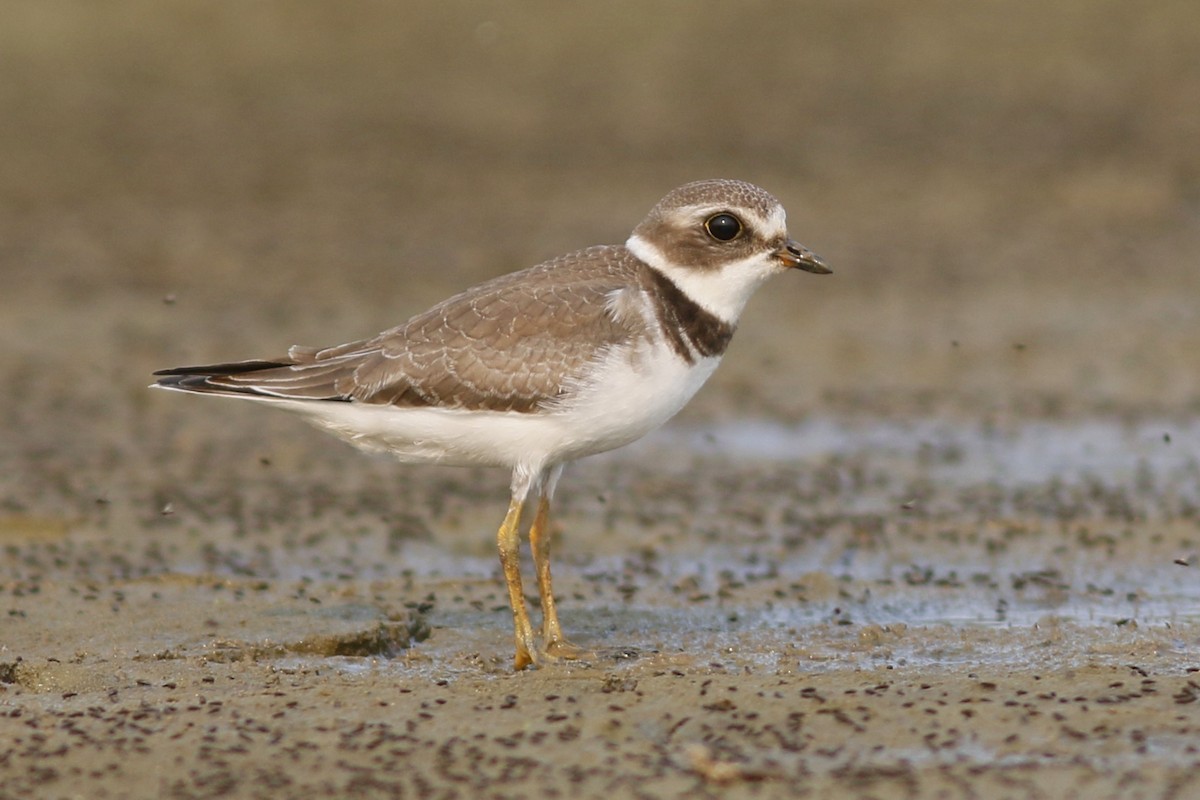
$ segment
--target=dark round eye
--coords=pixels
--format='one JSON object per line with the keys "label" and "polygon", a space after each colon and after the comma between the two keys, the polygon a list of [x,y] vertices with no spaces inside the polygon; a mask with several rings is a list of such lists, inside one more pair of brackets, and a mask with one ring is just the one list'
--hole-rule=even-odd
{"label": "dark round eye", "polygon": [[725,242],[735,239],[742,231],[742,225],[739,219],[729,213],[719,213],[709,218],[704,224],[707,233],[714,239]]}

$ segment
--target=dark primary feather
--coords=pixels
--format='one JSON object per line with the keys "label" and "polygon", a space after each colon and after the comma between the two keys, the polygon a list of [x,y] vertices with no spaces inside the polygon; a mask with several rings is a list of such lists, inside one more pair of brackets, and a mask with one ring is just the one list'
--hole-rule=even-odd
{"label": "dark primary feather", "polygon": [[[154,371],[153,375],[158,376],[157,385],[169,388],[179,388],[198,392],[221,393],[239,392],[238,388],[231,386],[223,386],[209,379],[229,377],[244,374],[259,374],[281,368],[291,367],[292,361],[285,359],[253,360],[217,364],[177,367]],[[246,387],[240,392],[250,394],[258,394],[252,388]]]}

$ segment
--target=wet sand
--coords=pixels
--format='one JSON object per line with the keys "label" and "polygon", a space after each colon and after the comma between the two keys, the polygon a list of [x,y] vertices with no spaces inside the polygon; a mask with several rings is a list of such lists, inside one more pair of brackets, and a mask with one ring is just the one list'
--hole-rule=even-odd
{"label": "wet sand", "polygon": [[[124,2],[125,14],[21,4],[1,35],[11,74],[2,90],[0,368],[5,446],[0,449],[0,797],[519,796],[1200,797],[1200,395],[1197,384],[1200,224],[1198,13],[1182,2],[1152,14],[1083,2],[972,10],[952,4],[708,8],[607,6],[514,19],[474,5],[415,12],[375,5],[356,14],[300,4],[236,9]],[[754,179],[785,200],[793,235],[829,260],[835,275],[782,277],[753,300],[723,367],[679,419],[633,446],[570,466],[556,501],[554,577],[566,632],[595,657],[513,674],[510,617],[493,545],[508,485],[499,471],[404,466],[364,457],[293,419],[249,406],[146,391],[150,370],[179,363],[269,355],[293,343],[330,344],[382,329],[471,283],[582,245],[620,240],[668,187],[713,174]]]}

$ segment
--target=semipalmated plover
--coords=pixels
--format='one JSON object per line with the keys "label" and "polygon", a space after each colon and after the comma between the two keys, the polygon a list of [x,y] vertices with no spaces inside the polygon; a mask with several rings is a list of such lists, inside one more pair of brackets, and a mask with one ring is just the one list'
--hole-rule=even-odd
{"label": "semipalmated plover", "polygon": [[[818,256],[788,237],[783,206],[771,194],[747,182],[709,179],[684,185],[664,196],[623,245],[595,246],[477,285],[374,337],[326,348],[292,346],[285,357],[168,369],[157,372],[157,387],[252,400],[294,412],[364,450],[386,453],[402,461],[503,467],[511,470],[511,500],[496,538],[514,619],[517,669],[533,664],[541,657],[571,658],[580,652],[562,636],[552,592],[547,534],[548,508],[565,462],[616,448],[638,439],[676,414],[714,371],[726,349],[747,299],[767,278],[794,268],[822,275],[831,272]],[[527,498],[538,498],[529,534],[543,614],[542,649],[538,650],[522,590],[519,562],[519,522]]]}

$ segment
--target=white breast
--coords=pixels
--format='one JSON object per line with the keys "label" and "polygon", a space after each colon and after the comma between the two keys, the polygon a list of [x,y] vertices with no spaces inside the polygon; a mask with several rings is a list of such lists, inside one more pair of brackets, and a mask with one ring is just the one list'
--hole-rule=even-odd
{"label": "white breast", "polygon": [[633,348],[624,348],[608,355],[585,384],[556,413],[569,427],[569,435],[562,445],[566,458],[573,458],[605,451],[631,442],[660,426],[683,408],[719,365],[720,358],[703,358],[689,365],[662,342],[644,342]]}

